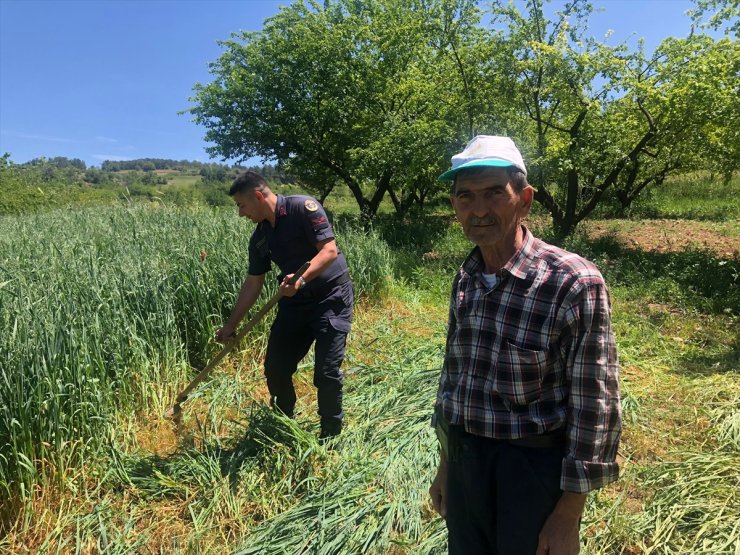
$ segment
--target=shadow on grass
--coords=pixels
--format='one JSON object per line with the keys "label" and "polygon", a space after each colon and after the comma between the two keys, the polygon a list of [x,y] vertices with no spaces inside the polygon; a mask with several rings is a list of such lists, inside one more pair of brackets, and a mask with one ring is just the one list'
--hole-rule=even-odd
{"label": "shadow on grass", "polygon": [[[225,444],[221,441],[204,442],[197,449],[193,444],[192,437],[181,438],[183,444],[173,453],[165,457],[154,455],[142,457],[118,455],[120,459],[116,474],[121,483],[132,485],[145,497],[183,498],[191,496],[193,489],[200,489],[204,495],[221,479],[228,478],[231,492],[236,493],[243,472],[251,472],[274,485],[286,480],[296,485],[307,478],[312,465],[305,464],[310,458],[326,456],[313,434],[300,428],[296,422],[278,414],[266,407],[259,406],[252,411],[242,437],[238,441]],[[284,464],[276,464],[276,459],[282,460]]]}
{"label": "shadow on grass", "polygon": [[729,201],[725,203],[714,205],[689,206],[680,209],[676,208],[671,209],[661,205],[656,206],[652,205],[646,205],[636,206],[625,212],[614,212],[605,214],[605,219],[621,219],[627,217],[631,219],[659,220],[672,219],[677,219],[712,222],[717,222],[730,221],[737,217],[737,208]]}
{"label": "shadow on grass", "polygon": [[[577,253],[594,262],[600,269],[609,285],[625,287],[651,302],[660,302],[703,313],[736,316],[740,313],[740,256],[729,260],[717,256],[711,251],[693,248],[672,252],[658,252],[627,248],[608,235],[590,240],[582,231],[562,240],[555,238],[551,230],[538,228],[537,232],[546,241]],[[438,274],[448,284],[472,246],[458,229],[453,230],[451,215],[442,215],[400,219],[394,216],[379,217],[375,223],[376,228],[396,253],[396,271],[398,276],[423,285],[424,281],[419,279],[420,274]]]}
{"label": "shadow on grass", "polygon": [[[454,218],[450,210],[442,210],[437,214],[423,214],[411,213],[403,217],[392,214],[378,214],[372,222],[372,228],[382,239],[393,253],[393,274],[398,279],[405,280],[419,287],[424,287],[430,279],[430,274],[436,274],[446,283],[451,282],[452,277],[472,245],[464,238],[459,230],[454,230],[452,224]],[[339,226],[358,226],[359,222],[356,216],[343,214],[337,215],[336,220]]]}
{"label": "shadow on grass", "polygon": [[[602,272],[609,286],[629,288],[636,296],[651,302],[659,302],[702,313],[735,316],[740,315],[740,257],[729,259],[717,257],[712,251],[693,248],[672,252],[649,251],[625,247],[609,235],[591,239],[581,230],[564,239],[558,239],[553,233],[552,228],[544,227],[538,222],[531,222],[533,232],[547,242],[561,246],[594,262]],[[408,216],[402,219],[394,215],[379,215],[372,225],[393,251],[396,276],[422,287],[432,283],[443,283],[446,288],[472,246],[459,229],[452,225],[453,214],[441,212],[435,215]],[[345,222],[348,226],[351,218],[343,215]]]}
{"label": "shadow on grass", "polygon": [[[418,214],[412,213],[402,217],[392,214],[379,214],[373,220],[371,226],[392,249],[410,249],[420,255],[433,249],[448,232],[454,217],[451,212],[436,214]],[[360,227],[359,216],[341,213],[334,216],[335,226],[342,227]]]}
{"label": "shadow on grass", "polygon": [[680,357],[677,365],[673,367],[673,371],[691,376],[705,376],[713,374],[717,374],[740,375],[740,346],[736,341],[729,349],[720,353],[712,354],[708,354],[701,352],[694,352],[688,353]]}
{"label": "shadow on grass", "polygon": [[0,539],[4,538],[13,528],[13,527],[17,522],[22,510],[23,506],[21,495],[16,492],[9,494],[8,498],[0,499]]}
{"label": "shadow on grass", "polygon": [[630,249],[619,244],[614,238],[605,236],[595,239],[587,239],[580,233],[563,241],[563,247],[593,261],[600,269],[609,285],[632,288],[649,299],[704,313],[737,316],[740,310],[740,256],[730,260],[720,258],[710,251],[693,248],[674,252],[658,252]]}

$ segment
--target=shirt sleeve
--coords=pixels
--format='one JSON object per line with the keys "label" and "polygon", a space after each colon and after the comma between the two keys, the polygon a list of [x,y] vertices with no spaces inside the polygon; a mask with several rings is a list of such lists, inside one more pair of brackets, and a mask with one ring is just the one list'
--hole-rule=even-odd
{"label": "shirt sleeve", "polygon": [[270,250],[267,238],[264,234],[258,232],[257,228],[250,238],[248,250],[249,257],[248,270],[248,275],[261,275],[267,273],[271,268]]}
{"label": "shirt sleeve", "polygon": [[583,493],[599,488],[617,479],[619,471],[616,458],[621,431],[621,410],[618,377],[618,364],[615,341],[611,325],[610,304],[606,286],[601,282],[585,284],[574,296],[565,313],[565,325],[568,348],[566,363],[566,377],[569,387],[567,411],[567,450],[562,465],[561,490]]}
{"label": "shirt sleeve", "polygon": [[304,217],[304,229],[307,236],[312,243],[316,244],[329,239],[334,239],[335,237],[324,208],[318,201],[312,200],[306,200],[302,208]]}
{"label": "shirt sleeve", "polygon": [[448,324],[447,331],[447,337],[445,349],[445,353],[435,404],[435,408],[441,404],[443,399],[443,393],[445,389],[448,377],[448,363],[450,339],[455,333],[457,323],[456,322],[455,308],[456,296],[455,292],[457,288],[459,280],[459,274],[457,275],[453,283],[449,306]]}

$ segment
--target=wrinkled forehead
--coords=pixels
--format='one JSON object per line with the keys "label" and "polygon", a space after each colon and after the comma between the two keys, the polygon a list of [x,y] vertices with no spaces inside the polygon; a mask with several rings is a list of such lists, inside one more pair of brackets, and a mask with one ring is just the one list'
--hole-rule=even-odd
{"label": "wrinkled forehead", "polygon": [[510,181],[510,175],[506,168],[496,167],[480,167],[461,170],[456,176],[452,183],[451,192],[455,193],[458,189],[463,188],[471,190],[476,189],[480,189],[495,186],[501,186],[505,187]]}

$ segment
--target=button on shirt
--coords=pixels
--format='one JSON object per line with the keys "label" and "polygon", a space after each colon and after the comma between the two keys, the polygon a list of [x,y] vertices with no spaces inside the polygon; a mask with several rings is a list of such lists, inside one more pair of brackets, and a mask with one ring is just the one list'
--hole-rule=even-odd
{"label": "button on shirt", "polygon": [[[334,238],[333,231],[324,209],[318,201],[310,196],[298,195],[283,196],[277,195],[274,228],[268,220],[258,224],[250,239],[249,246],[249,265],[248,274],[253,275],[261,275],[271,270],[271,262],[275,262],[283,275],[295,273],[303,263],[311,260],[318,252],[316,246],[319,242]],[[347,272],[348,268],[344,257],[337,246],[338,256],[322,273],[299,290],[300,295],[325,289],[328,284]]]}
{"label": "button on shirt", "polygon": [[621,429],[617,354],[611,324],[608,292],[599,270],[585,259],[538,240],[523,226],[524,244],[500,271],[498,283],[490,289],[482,278],[484,262],[477,246],[464,262],[453,282],[445,358],[437,398],[447,420],[454,425],[462,425],[469,433],[496,439],[512,439],[540,435],[566,426],[566,452],[562,466],[561,488],[566,491],[586,492],[618,479],[618,467],[615,461]]}

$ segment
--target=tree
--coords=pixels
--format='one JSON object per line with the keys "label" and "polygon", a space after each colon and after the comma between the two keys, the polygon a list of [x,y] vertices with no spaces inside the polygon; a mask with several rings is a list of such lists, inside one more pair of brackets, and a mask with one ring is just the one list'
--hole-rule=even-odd
{"label": "tree", "polygon": [[112,181],[110,173],[94,167],[92,167],[87,169],[84,175],[84,181],[91,184],[100,185],[109,183]]}
{"label": "tree", "polygon": [[[650,59],[638,57],[631,76],[632,97],[623,100],[628,110],[630,103],[642,102],[641,108],[656,134],[644,163],[653,165],[646,173],[662,180],[668,172],[702,169],[722,175],[727,182],[734,171],[740,167],[740,105],[737,101],[737,95],[740,90],[740,48],[736,42],[726,39],[716,40],[705,35],[691,35],[682,39],[666,38]],[[618,186],[617,193],[624,207],[640,193],[638,188],[626,189]]]}
{"label": "tree", "polygon": [[[658,185],[673,171],[698,167],[700,158],[720,160],[724,171],[737,167],[737,130],[737,102],[731,99],[737,88],[737,47],[728,40],[717,42],[707,36],[692,36],[686,39],[667,39],[652,57],[646,57],[642,49],[632,53],[623,46],[611,47],[583,34],[593,6],[585,0],[573,0],[551,19],[546,18],[543,0],[528,0],[524,16],[513,4],[493,3],[494,20],[506,30],[493,30],[490,39],[505,57],[492,60],[486,70],[491,83],[504,78],[511,100],[507,110],[508,131],[523,148],[530,170],[529,180],[536,188],[535,198],[551,213],[557,233],[567,235],[607,197],[615,198],[626,208],[646,187]],[[491,94],[500,94],[500,83]]]}
{"label": "tree", "polygon": [[694,0],[695,7],[687,12],[692,19],[695,28],[708,28],[716,30],[722,29],[725,34],[734,34],[735,38],[740,38],[740,6],[737,0]]}
{"label": "tree", "polygon": [[[348,186],[367,221],[374,216],[386,192],[390,194],[399,212],[426,198],[430,188],[439,186],[430,176],[438,174],[451,151],[470,132],[464,126],[470,106],[450,91],[457,89],[464,55],[474,49],[465,47],[463,37],[478,24],[479,13],[473,0],[327,0],[322,4],[297,2],[267,20],[262,33],[242,33],[222,43],[226,51],[211,66],[214,82],[195,85],[194,107],[190,109],[196,122],[206,127],[206,139],[216,145],[208,149],[211,155],[242,160],[254,156],[278,161],[280,169],[296,177],[323,198],[339,183]],[[452,26],[457,32],[456,61],[450,41]]]}
{"label": "tree", "polygon": [[[667,38],[653,55],[621,45],[613,47],[585,35],[592,6],[587,0],[572,0],[552,16],[546,16],[546,0],[526,0],[524,12],[503,0],[491,2],[492,28],[482,29],[477,3],[472,0],[327,0],[322,4],[297,2],[266,22],[262,33],[242,33],[223,43],[226,52],[211,66],[214,82],[196,85],[191,113],[206,129],[210,155],[241,159],[257,156],[277,161],[279,170],[294,176],[323,199],[337,186],[348,186],[368,222],[387,193],[400,215],[440,190],[436,177],[465,140],[480,132],[513,136],[525,154],[537,200],[551,213],[556,231],[565,236],[604,202],[623,211],[647,188],[660,186],[671,173],[700,168],[730,176],[738,167],[740,122],[738,97],[739,47],[728,38],[717,40],[695,32],[682,39]],[[697,0],[694,21],[710,16],[710,25],[732,28],[732,15],[738,12],[732,0]]]}

